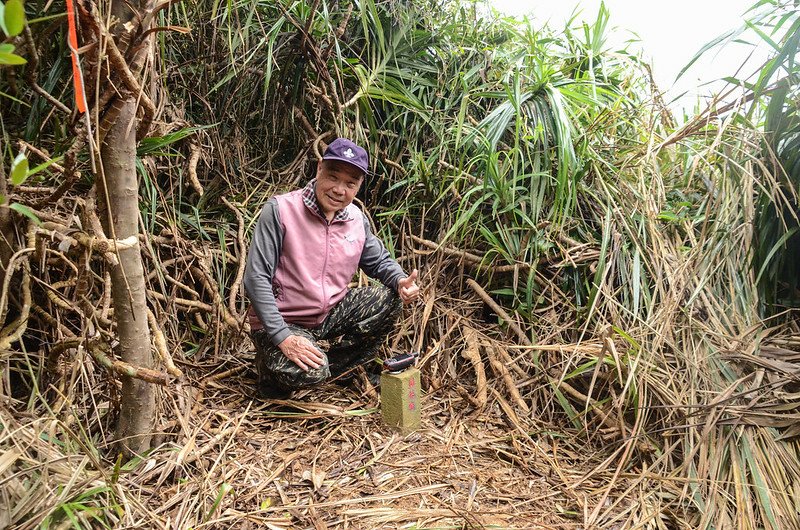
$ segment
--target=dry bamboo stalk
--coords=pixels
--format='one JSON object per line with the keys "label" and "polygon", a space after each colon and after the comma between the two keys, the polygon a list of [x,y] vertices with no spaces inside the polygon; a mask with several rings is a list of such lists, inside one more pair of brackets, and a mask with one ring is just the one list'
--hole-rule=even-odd
{"label": "dry bamboo stalk", "polygon": [[238,320],[231,314],[224,302],[217,287],[216,283],[211,274],[207,273],[205,266],[193,266],[189,268],[194,274],[200,277],[201,282],[204,286],[207,292],[212,298],[216,307],[223,320],[232,328],[238,331],[241,327]]}
{"label": "dry bamboo stalk", "polygon": [[26,330],[31,307],[30,270],[30,264],[27,258],[22,263],[23,267],[22,290],[23,299],[19,317],[0,331],[0,350],[5,350],[10,348],[11,344],[19,340]]}
{"label": "dry bamboo stalk", "polygon": [[611,417],[611,413],[606,411],[600,404],[587,395],[582,393],[566,382],[552,377],[550,381],[552,385],[556,386],[581,402],[585,404],[585,408],[598,416],[601,422],[606,425],[609,429],[619,433],[619,437],[625,437],[625,427],[631,428],[623,423],[616,423]]}
{"label": "dry bamboo stalk", "polygon": [[[139,124],[136,137],[137,141],[142,139],[148,132],[156,112],[155,105],[137,81],[136,76],[139,72],[139,62],[135,56],[131,61],[129,69],[129,61],[123,56],[127,51],[123,45],[123,51],[117,47],[115,39],[107,33],[104,25],[95,20],[95,27],[99,28],[102,33],[101,38],[104,44],[104,49],[107,54],[110,69],[118,76],[130,93],[136,97],[136,105],[142,112],[142,117]],[[98,128],[98,134],[102,141],[110,126],[103,126],[114,121],[105,118],[110,113],[107,112]],[[112,95],[117,95],[121,92],[117,86]],[[114,103],[120,102],[119,97]]]}
{"label": "dry bamboo stalk", "polygon": [[84,202],[85,206],[84,211],[87,226],[83,228],[89,233],[104,240],[107,239],[96,210],[96,189],[93,187]]}
{"label": "dry bamboo stalk", "polygon": [[530,412],[530,408],[520,395],[512,376],[507,368],[498,358],[495,347],[491,344],[483,344],[487,357],[493,370],[497,376],[502,378],[514,402],[522,409],[526,412]]}
{"label": "dry bamboo stalk", "polygon": [[217,381],[242,372],[247,370],[249,367],[246,365],[241,365],[213,375],[204,378],[201,384],[207,384],[211,382]]}
{"label": "dry bamboo stalk", "polygon": [[528,337],[516,323],[485,291],[485,290],[472,279],[467,279],[466,282],[492,310],[506,322],[524,344],[528,346],[532,346],[532,343]]}
{"label": "dry bamboo stalk", "polygon": [[607,351],[610,352],[613,358],[617,373],[618,381],[624,381],[625,379],[622,373],[622,362],[619,355],[617,351],[614,343],[610,336],[606,335],[603,339],[603,343]]}
{"label": "dry bamboo stalk", "polygon": [[524,378],[529,376],[514,360],[510,355],[506,349],[499,343],[494,343],[495,349],[505,363],[506,366],[516,373],[519,377]]}
{"label": "dry bamboo stalk", "polygon": [[130,236],[121,240],[111,239],[91,235],[81,231],[51,221],[47,221],[42,223],[41,227],[36,230],[50,237],[55,233],[66,238],[70,238],[76,242],[87,248],[104,254],[109,252],[113,253],[118,250],[134,248],[139,245],[137,236]]}
{"label": "dry bamboo stalk", "polygon": [[200,197],[202,197],[204,193],[204,189],[199,180],[197,174],[197,168],[201,153],[199,146],[194,143],[190,143],[190,154],[187,171],[188,173],[188,181],[191,187],[197,192]]}
{"label": "dry bamboo stalk", "polygon": [[479,410],[486,406],[487,398],[487,387],[485,371],[481,358],[480,353],[476,330],[468,326],[464,326],[464,338],[467,345],[462,352],[462,356],[471,362],[476,375],[476,390],[477,394],[474,402]]}
{"label": "dry bamboo stalk", "polygon": [[246,365],[241,365],[225,371],[204,378],[200,383],[194,398],[194,403],[190,412],[193,414],[197,413],[202,405],[205,395],[206,388],[215,382],[233,375],[246,371],[249,367]]}
{"label": "dry bamboo stalk", "polygon": [[155,316],[148,307],[147,313],[155,348],[165,365],[167,372],[177,378],[183,378],[183,372],[175,366],[172,357],[169,353],[164,335],[159,325]]}
{"label": "dry bamboo stalk", "polygon": [[55,318],[36,304],[32,304],[31,309],[36,316],[58,331],[66,337],[75,337],[75,334],[68,328],[61,323]]}
{"label": "dry bamboo stalk", "polygon": [[190,295],[200,299],[201,295],[195,290],[189,286],[181,282],[166,272],[163,273],[163,278],[168,282],[183,290]]}
{"label": "dry bamboo stalk", "polygon": [[387,165],[393,168],[398,170],[401,174],[401,175],[405,175],[406,173],[405,168],[396,162],[392,160],[387,158],[383,158],[383,162]]}
{"label": "dry bamboo stalk", "polygon": [[176,464],[182,464],[187,465],[192,463],[207,453],[216,446],[227,436],[233,434],[238,430],[239,426],[237,425],[226,428],[217,434],[208,442],[196,451],[192,452],[181,461],[176,459]]}
{"label": "dry bamboo stalk", "polygon": [[446,254],[456,257],[463,258],[464,260],[476,265],[480,264],[483,258],[481,256],[458,249],[444,246],[435,242],[427,240],[413,234],[409,235],[414,241],[430,248],[435,251],[441,251]]}
{"label": "dry bamboo stalk", "polygon": [[106,271],[104,275],[104,284],[103,297],[100,305],[101,309],[100,311],[100,315],[103,319],[107,319],[111,311],[111,295],[112,285],[110,272]]}
{"label": "dry bamboo stalk", "polygon": [[512,425],[522,433],[526,433],[516,412],[512,406],[508,402],[494,387],[489,387],[489,389],[496,399],[500,406],[500,407],[505,413]]}
{"label": "dry bamboo stalk", "polygon": [[[245,260],[240,260],[238,266],[236,276],[230,288],[230,293],[228,303],[228,307],[231,314],[235,316],[237,321],[241,319],[236,309],[236,299],[240,290],[245,270]],[[245,223],[244,218],[240,210],[231,203],[223,196],[222,201],[234,212],[237,218],[237,243],[239,247],[239,252],[242,257],[246,254],[246,248],[244,229]]]}
{"label": "dry bamboo stalk", "polygon": [[100,252],[105,260],[112,266],[118,266],[117,256],[113,253],[113,248],[129,248],[133,246],[133,240],[129,238],[116,244],[110,240],[102,240],[84,233],[72,230],[62,225],[50,222],[44,222],[41,227],[36,228],[36,236],[43,235],[49,238],[57,237],[67,243],[68,247],[76,246],[80,244],[90,250],[96,251]]}
{"label": "dry bamboo stalk", "polygon": [[[5,270],[2,285],[2,289],[0,292],[0,324],[4,323],[8,310],[8,302],[10,282],[13,275],[24,259],[25,263],[30,258],[27,255],[36,251],[35,244],[35,225],[30,222],[27,234],[28,247],[16,251],[9,259],[5,266]],[[67,262],[74,266],[74,264],[65,258]],[[73,267],[76,273],[78,269]]]}
{"label": "dry bamboo stalk", "polygon": [[[460,258],[467,264],[480,270],[489,269],[495,272],[516,272],[521,269],[527,270],[531,268],[531,264],[522,262],[509,265],[495,265],[491,263],[487,264],[483,264],[484,257],[460,249],[449,247],[421,238],[415,235],[411,234],[411,238],[415,241],[431,249],[435,252],[440,251],[444,254]],[[422,251],[414,251],[419,253]]]}
{"label": "dry bamboo stalk", "polygon": [[468,401],[472,404],[474,408],[479,410],[485,405],[481,405],[476,398],[472,396],[472,394],[467,391],[462,385],[456,384],[455,388],[459,395],[464,399]]}
{"label": "dry bamboo stalk", "polygon": [[[155,264],[157,268],[149,273],[146,277],[147,281],[153,280],[159,273],[159,268],[165,275],[167,272],[167,267],[171,266],[188,261],[196,259],[195,255],[184,255],[178,257],[156,262]],[[151,241],[153,241],[153,237],[151,236]]]}
{"label": "dry bamboo stalk", "polygon": [[565,353],[566,352],[570,352],[581,353],[589,355],[599,355],[602,350],[602,345],[586,342],[588,343],[580,343],[557,345],[537,344],[539,345],[522,345],[510,344],[506,346],[509,349]]}
{"label": "dry bamboo stalk", "polygon": [[153,298],[165,302],[170,302],[188,308],[199,309],[207,313],[213,313],[213,308],[211,305],[195,300],[191,300],[174,297],[168,297],[157,291],[151,290],[147,290],[147,295]]}
{"label": "dry bamboo stalk", "polygon": [[[310,122],[302,109],[295,105],[292,106],[293,113],[299,120],[301,125],[307,134],[309,138],[314,138],[316,143],[317,139],[322,140],[321,136]],[[318,158],[317,156],[317,160],[322,160],[321,152]],[[318,147],[315,147],[315,154],[318,150]]]}
{"label": "dry bamboo stalk", "polygon": [[[64,167],[52,161],[51,157],[46,151],[42,150],[23,140],[18,140],[18,145],[22,148],[24,147],[37,155],[41,158],[46,161],[51,162],[48,167],[52,168],[61,173],[64,173]],[[52,192],[53,188],[47,188],[48,191]]]}
{"label": "dry bamboo stalk", "polygon": [[104,367],[118,374],[165,386],[168,384],[169,378],[168,374],[154,370],[134,366],[123,361],[110,359],[103,350],[102,346],[99,342],[87,344],[87,349],[98,362]]}
{"label": "dry bamboo stalk", "polygon": [[436,292],[435,283],[431,281],[431,289],[429,293],[427,293],[427,297],[424,308],[421,322],[417,336],[417,340],[414,347],[416,352],[420,352],[424,338],[426,329],[436,298]]}
{"label": "dry bamboo stalk", "polygon": [[70,349],[77,348],[84,340],[84,339],[73,336],[69,338],[53,344],[49,350],[49,355],[54,355],[59,354],[65,351]]}
{"label": "dry bamboo stalk", "polygon": [[49,286],[53,289],[46,289],[45,294],[50,301],[56,306],[69,311],[76,311],[78,307],[75,307],[69,302],[63,299],[60,294],[53,290],[67,285],[74,285],[74,282],[57,282],[51,286]]}

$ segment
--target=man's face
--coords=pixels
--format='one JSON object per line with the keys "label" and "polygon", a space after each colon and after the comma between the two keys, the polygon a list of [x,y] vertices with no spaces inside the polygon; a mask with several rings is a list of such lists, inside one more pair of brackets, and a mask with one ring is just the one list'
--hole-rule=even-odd
{"label": "man's face", "polygon": [[331,220],[337,211],[347,207],[353,200],[363,180],[363,174],[355,167],[347,163],[330,160],[321,161],[317,170],[316,197],[321,210],[327,219]]}

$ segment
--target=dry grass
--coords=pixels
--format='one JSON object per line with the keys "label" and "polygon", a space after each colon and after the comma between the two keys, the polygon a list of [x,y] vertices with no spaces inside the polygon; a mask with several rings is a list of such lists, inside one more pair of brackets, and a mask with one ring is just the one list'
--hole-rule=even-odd
{"label": "dry grass", "polygon": [[[472,314],[481,308],[478,299],[452,300],[427,289],[424,303],[407,313],[394,340],[397,349],[435,330],[439,340],[426,341],[421,362],[426,390],[421,430],[404,437],[381,423],[377,394],[365,383],[345,390],[333,384],[298,393],[289,401],[255,400],[249,340],[229,341],[223,354],[198,358],[193,362],[174,356],[185,377],[164,388],[160,400],[162,415],[157,447],[149,454],[129,462],[114,461],[109,426],[114,417],[114,386],[106,374],[78,352],[60,359],[66,385],[35,391],[28,405],[8,398],[1,417],[0,491],[8,510],[0,521],[11,528],[115,527],[184,528],[584,528],[593,517],[604,528],[660,528],[659,523],[673,519],[667,506],[680,495],[680,484],[649,473],[618,473],[618,449],[607,442],[617,435],[582,437],[566,424],[547,423],[542,418],[553,413],[538,409],[537,399],[549,385],[531,370],[529,350],[496,340],[498,326],[484,324]],[[25,377],[17,369],[38,370],[38,360],[6,357],[6,380]],[[597,353],[602,347],[589,343],[577,345],[551,345],[550,350]],[[463,357],[463,333],[471,337],[476,363]],[[486,366],[478,389],[475,366]]]}
{"label": "dry grass", "polygon": [[[465,280],[462,256],[413,247],[407,253],[423,271],[424,299],[407,313],[388,344],[388,351],[419,350],[425,388],[423,429],[403,438],[380,423],[377,396],[370,388],[343,390],[333,384],[297,394],[292,401],[266,402],[255,399],[249,340],[230,331],[220,299],[213,301],[218,318],[197,308],[181,309],[196,325],[210,324],[204,340],[188,356],[185,341],[193,336],[184,324],[168,318],[170,303],[158,311],[178,377],[161,391],[157,446],[152,452],[130,462],[115,461],[110,435],[117,411],[117,381],[76,342],[56,355],[7,351],[3,356],[0,462],[1,523],[12,528],[406,528],[695,528],[716,526],[756,529],[758,521],[775,521],[772,528],[793,528],[798,514],[797,378],[800,344],[792,327],[768,331],[744,314],[728,310],[717,291],[730,256],[705,252],[699,244],[694,254],[677,252],[670,232],[652,232],[648,249],[656,275],[663,277],[650,321],[628,326],[625,334],[611,324],[624,317],[611,281],[599,286],[597,319],[606,326],[570,342],[575,327],[553,308],[527,324],[493,303],[480,283]],[[160,238],[153,242],[170,251],[169,275],[184,282],[192,276],[178,276],[190,260],[179,260],[177,238]],[[578,259],[588,250],[585,245],[564,247],[560,262]],[[542,276],[554,274],[550,289],[558,302],[558,260]],[[61,331],[80,323],[61,312]],[[525,337],[530,325],[539,339],[535,345]],[[690,305],[684,297],[691,291],[699,293]]]}
{"label": "dry grass", "polygon": [[[5,505],[12,509],[3,522],[15,528],[36,528],[48,520],[50,529],[74,521],[87,528],[95,515],[118,527],[187,528],[578,528],[608,477],[605,473],[577,482],[602,463],[585,447],[575,446],[555,429],[515,415],[511,419],[498,392],[478,414],[446,387],[432,390],[425,396],[423,428],[403,437],[381,423],[376,397],[352,388],[343,392],[335,384],[299,393],[291,401],[261,401],[252,398],[253,382],[246,354],[237,353],[215,367],[231,375],[174,386],[161,400],[175,426],[163,432],[163,442],[150,454],[119,469],[95,452],[68,412],[60,417],[34,418],[3,412],[0,469]],[[183,409],[169,405],[183,402]],[[231,363],[242,370],[229,370]]]}

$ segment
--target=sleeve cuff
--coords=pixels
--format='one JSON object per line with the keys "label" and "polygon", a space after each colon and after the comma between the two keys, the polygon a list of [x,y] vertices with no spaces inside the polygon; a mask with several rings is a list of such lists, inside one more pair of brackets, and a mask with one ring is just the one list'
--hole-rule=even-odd
{"label": "sleeve cuff", "polygon": [[274,335],[271,338],[272,343],[277,347],[281,343],[291,334],[289,328],[285,327],[279,331]]}
{"label": "sleeve cuff", "polygon": [[399,284],[400,280],[402,280],[408,277],[408,275],[403,272],[403,273],[399,275],[393,280],[393,284],[395,284],[391,287],[393,288],[395,292],[399,293]]}

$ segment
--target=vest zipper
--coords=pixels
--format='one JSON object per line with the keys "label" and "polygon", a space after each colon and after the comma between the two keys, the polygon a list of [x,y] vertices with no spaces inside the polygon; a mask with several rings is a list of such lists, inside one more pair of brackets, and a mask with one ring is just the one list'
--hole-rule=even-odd
{"label": "vest zipper", "polygon": [[326,231],[325,229],[326,234],[325,241],[325,255],[322,272],[321,283],[323,305],[321,308],[322,313],[327,311],[327,298],[325,286],[326,281],[327,265],[329,256],[330,244],[330,222],[329,224],[325,218],[324,222]]}

